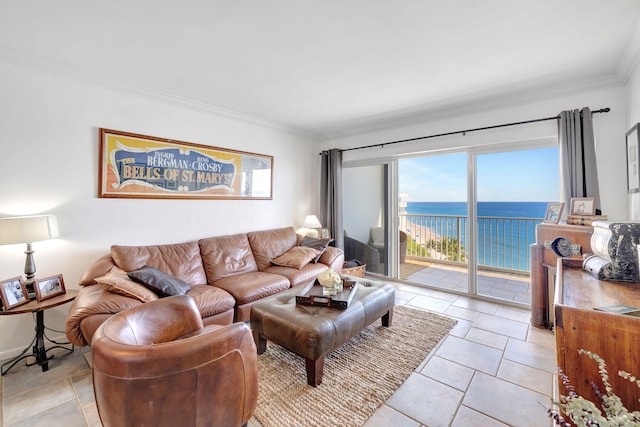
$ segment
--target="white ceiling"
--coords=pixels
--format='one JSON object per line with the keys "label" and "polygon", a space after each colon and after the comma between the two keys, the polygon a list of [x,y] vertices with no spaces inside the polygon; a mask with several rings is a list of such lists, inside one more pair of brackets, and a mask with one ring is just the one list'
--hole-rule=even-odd
{"label": "white ceiling", "polygon": [[325,0],[92,0],[0,0],[0,60],[25,60],[105,81],[158,93],[322,137],[359,131],[442,111],[469,107],[490,101],[494,103],[566,90],[624,83],[640,55],[640,0]]}

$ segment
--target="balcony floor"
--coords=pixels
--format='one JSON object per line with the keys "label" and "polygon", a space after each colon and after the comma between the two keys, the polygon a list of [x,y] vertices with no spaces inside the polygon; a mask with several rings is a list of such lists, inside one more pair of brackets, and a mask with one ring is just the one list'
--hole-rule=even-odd
{"label": "balcony floor", "polygon": [[[461,292],[467,292],[468,286],[468,277],[467,270],[459,267],[408,260],[400,265],[400,277],[413,283],[449,290]],[[479,271],[477,284],[478,294],[486,296],[519,303],[530,304],[530,278],[526,276],[493,272]]]}

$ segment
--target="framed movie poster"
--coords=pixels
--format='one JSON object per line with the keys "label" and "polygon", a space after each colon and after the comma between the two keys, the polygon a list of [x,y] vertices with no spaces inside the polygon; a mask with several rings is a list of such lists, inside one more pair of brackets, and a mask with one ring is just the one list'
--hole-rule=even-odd
{"label": "framed movie poster", "polygon": [[233,150],[100,128],[99,164],[99,183],[98,196],[102,198],[150,198],[183,199],[272,199],[273,156],[264,155]]}

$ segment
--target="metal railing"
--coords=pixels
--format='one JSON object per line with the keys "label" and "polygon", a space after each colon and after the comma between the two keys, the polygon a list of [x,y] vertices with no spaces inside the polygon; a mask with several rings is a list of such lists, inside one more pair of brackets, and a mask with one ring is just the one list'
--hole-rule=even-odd
{"label": "metal railing", "polygon": [[[520,218],[479,216],[477,229],[478,239],[477,245],[478,267],[484,270],[492,270],[520,274],[530,274],[530,255],[529,246],[535,242],[535,226],[541,222],[542,218]],[[467,265],[468,217],[464,216],[444,215],[405,214],[400,216],[400,230],[408,234],[406,256],[431,262],[460,265]]]}

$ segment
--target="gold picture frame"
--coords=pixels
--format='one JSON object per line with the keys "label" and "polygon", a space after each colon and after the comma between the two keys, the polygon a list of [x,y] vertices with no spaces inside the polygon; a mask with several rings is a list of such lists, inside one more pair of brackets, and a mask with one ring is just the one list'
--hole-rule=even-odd
{"label": "gold picture frame", "polygon": [[151,198],[174,199],[272,199],[273,157],[265,155],[221,148],[151,136],[100,128],[98,198]]}

